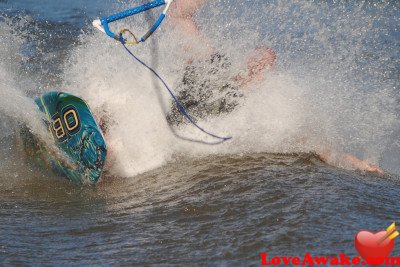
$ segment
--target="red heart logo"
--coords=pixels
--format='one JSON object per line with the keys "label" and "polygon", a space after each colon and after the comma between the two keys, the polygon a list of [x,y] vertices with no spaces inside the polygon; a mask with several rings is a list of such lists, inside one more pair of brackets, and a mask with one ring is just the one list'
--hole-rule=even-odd
{"label": "red heart logo", "polygon": [[392,251],[394,247],[394,239],[390,240],[389,238],[383,239],[387,233],[386,231],[382,231],[374,233],[369,231],[364,230],[357,233],[355,237],[355,245],[356,249],[360,255],[363,259],[368,261],[369,264],[377,264],[378,259],[382,259],[388,257]]}

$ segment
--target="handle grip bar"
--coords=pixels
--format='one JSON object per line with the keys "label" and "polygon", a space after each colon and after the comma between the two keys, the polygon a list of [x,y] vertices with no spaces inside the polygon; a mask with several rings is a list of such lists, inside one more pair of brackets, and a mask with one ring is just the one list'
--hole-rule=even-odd
{"label": "handle grip bar", "polygon": [[120,35],[112,32],[109,27],[109,23],[111,23],[137,14],[163,5],[166,5],[165,9],[157,20],[150,29],[138,42],[143,42],[147,40],[157,29],[163,21],[170,6],[173,0],[156,0],[145,4],[125,11],[106,17],[93,21],[93,26],[109,36],[110,37],[120,41]]}

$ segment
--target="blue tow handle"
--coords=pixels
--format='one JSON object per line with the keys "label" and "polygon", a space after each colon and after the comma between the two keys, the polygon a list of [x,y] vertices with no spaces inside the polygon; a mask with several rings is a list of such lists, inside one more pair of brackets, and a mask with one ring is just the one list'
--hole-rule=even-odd
{"label": "blue tow handle", "polygon": [[[115,40],[120,40],[120,39],[119,35],[112,32],[109,28],[109,23],[134,15],[166,4],[166,0],[155,0],[155,1],[124,11],[113,15],[108,17],[101,18],[100,20],[106,34],[112,38],[117,39]],[[139,40],[143,43],[158,27],[161,24],[165,17],[165,13],[162,13],[159,18],[149,31]]]}
{"label": "blue tow handle", "polygon": [[161,14],[159,18],[153,26],[140,40],[140,42],[143,42],[147,40],[156,30],[160,25],[164,19],[166,15],[165,14]]}

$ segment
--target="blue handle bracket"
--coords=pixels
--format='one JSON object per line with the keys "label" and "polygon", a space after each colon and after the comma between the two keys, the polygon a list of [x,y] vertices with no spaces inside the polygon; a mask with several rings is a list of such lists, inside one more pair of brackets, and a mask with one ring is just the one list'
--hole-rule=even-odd
{"label": "blue handle bracket", "polygon": [[[109,23],[110,23],[135,15],[154,8],[167,4],[166,0],[156,0],[142,5],[122,12],[106,17],[100,19],[101,24],[103,27],[105,32],[108,36],[117,40],[120,40],[120,35],[115,33],[111,31],[109,27]],[[143,42],[147,40],[156,30],[160,26],[166,15],[164,11],[158,19],[147,33],[143,37],[139,39],[139,42]]]}

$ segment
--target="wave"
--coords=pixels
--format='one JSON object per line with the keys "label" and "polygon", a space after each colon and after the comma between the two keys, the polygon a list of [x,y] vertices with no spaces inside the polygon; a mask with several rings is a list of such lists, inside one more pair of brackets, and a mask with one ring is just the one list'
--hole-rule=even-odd
{"label": "wave", "polygon": [[[118,43],[91,29],[85,29],[76,45],[71,48],[62,68],[62,90],[84,97],[98,116],[107,116],[111,126],[106,137],[114,163],[111,168],[112,175],[130,177],[183,158],[191,158],[261,152],[278,153],[306,152],[313,151],[320,153],[327,149],[353,154],[379,165],[392,172],[399,173],[397,142],[399,127],[396,94],[398,67],[396,59],[398,43],[391,28],[397,21],[390,15],[399,10],[396,4],[386,1],[373,5],[367,1],[318,3],[298,0],[286,1],[214,1],[199,12],[195,20],[212,48],[229,58],[230,70],[216,72],[214,79],[217,83],[229,80],[237,74],[245,72],[247,59],[257,47],[270,47],[276,51],[278,58],[274,70],[265,72],[262,81],[238,88],[242,96],[232,112],[200,119],[199,124],[215,133],[233,136],[233,140],[218,146],[212,146],[189,142],[177,138],[165,118],[174,104],[158,80],[129,57]],[[134,53],[157,70],[178,94],[182,91],[182,79],[188,63],[207,53],[204,43],[195,43],[168,20],[147,43],[133,48]],[[4,61],[10,55],[17,57],[24,39],[11,34],[13,30],[3,23],[1,29],[7,37],[0,37],[6,48],[1,52],[1,69],[2,81],[0,110],[8,116],[31,123],[30,118],[40,116],[29,113],[34,109],[31,100],[22,95],[14,78],[18,70],[6,68],[7,64],[18,60]],[[187,123],[174,127],[179,135],[194,139],[210,141],[206,136]],[[149,15],[144,14],[117,24],[116,28],[128,25],[138,31],[145,30],[149,24]],[[199,60],[200,67],[207,71],[213,70],[207,60]],[[19,110],[18,106],[26,106],[29,112]],[[228,96],[220,95],[227,101],[234,101]]]}

